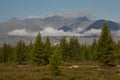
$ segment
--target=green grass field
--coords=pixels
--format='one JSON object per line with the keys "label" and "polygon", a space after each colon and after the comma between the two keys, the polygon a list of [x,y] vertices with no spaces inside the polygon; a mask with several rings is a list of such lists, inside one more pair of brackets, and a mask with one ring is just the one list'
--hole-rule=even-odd
{"label": "green grass field", "polygon": [[[51,71],[49,67],[49,65],[43,66],[26,65],[21,65],[11,64],[5,63],[7,64],[0,64],[0,80],[120,80],[120,66],[112,67],[105,67],[101,66],[100,68],[99,64],[96,64],[96,62],[80,62],[76,63],[65,63],[61,66],[60,67],[61,71],[61,75],[57,76],[52,75]],[[71,67],[73,65],[78,65],[78,67],[77,68]]]}

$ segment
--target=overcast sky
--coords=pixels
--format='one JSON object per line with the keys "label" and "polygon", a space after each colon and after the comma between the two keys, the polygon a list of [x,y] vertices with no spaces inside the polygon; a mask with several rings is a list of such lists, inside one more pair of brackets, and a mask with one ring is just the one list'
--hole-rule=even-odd
{"label": "overcast sky", "polygon": [[94,15],[96,18],[97,19],[104,19],[118,21],[120,22],[120,0],[0,0],[0,22],[6,21],[7,20],[13,17],[18,17],[16,18],[24,19],[30,16],[38,16],[51,13],[61,13],[73,11],[78,10],[83,10],[87,9],[91,11]]}

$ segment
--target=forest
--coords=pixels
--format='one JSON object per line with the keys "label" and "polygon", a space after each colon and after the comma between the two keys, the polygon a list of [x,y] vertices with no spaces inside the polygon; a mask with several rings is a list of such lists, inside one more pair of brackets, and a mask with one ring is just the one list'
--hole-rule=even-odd
{"label": "forest", "polygon": [[[72,36],[68,41],[64,36],[61,40],[59,44],[53,45],[52,45],[50,40],[48,36],[45,41],[42,41],[41,36],[39,32],[35,39],[35,42],[29,41],[31,42],[27,45],[21,40],[17,42],[15,46],[13,46],[7,43],[4,43],[0,49],[0,71],[1,77],[0,75],[0,80],[27,80],[75,80],[119,80],[120,78],[119,74],[120,74],[119,64],[120,62],[120,41],[116,42],[113,39],[111,33],[107,24],[107,22],[104,22],[103,27],[102,25],[101,33],[98,39],[94,38],[94,43],[93,41],[92,45],[81,44],[76,36]],[[95,69],[99,69],[99,68],[102,68],[96,72]],[[93,66],[94,67],[89,67],[89,66]],[[67,67],[72,67],[70,68]]]}

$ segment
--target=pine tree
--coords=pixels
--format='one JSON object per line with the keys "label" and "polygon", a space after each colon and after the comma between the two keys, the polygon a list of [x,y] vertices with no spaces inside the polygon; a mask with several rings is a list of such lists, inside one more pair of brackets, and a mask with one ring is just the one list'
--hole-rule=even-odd
{"label": "pine tree", "polygon": [[117,42],[119,43],[117,43],[114,51],[116,59],[116,60],[120,61],[120,41]]}
{"label": "pine tree", "polygon": [[9,44],[5,43],[4,42],[2,49],[1,47],[0,56],[0,62],[4,62],[5,63],[9,61],[10,56],[12,52],[12,48]]}
{"label": "pine tree", "polygon": [[32,52],[31,59],[32,63],[36,65],[44,64],[44,45],[41,39],[41,34],[39,32],[36,38],[35,43],[34,42]]}
{"label": "pine tree", "polygon": [[69,47],[67,42],[64,36],[61,40],[60,45],[61,50],[62,54],[63,60],[66,61],[70,60],[69,53]]}
{"label": "pine tree", "polygon": [[69,54],[71,55],[69,55],[71,59],[72,60],[79,61],[81,56],[80,55],[80,45],[78,40],[76,36],[75,38],[74,36],[70,39],[69,46]]}
{"label": "pine tree", "polygon": [[97,43],[96,38],[94,38],[93,43],[90,47],[90,56],[91,54],[90,58],[91,60],[95,60],[96,59],[96,55],[95,52],[96,54]]}
{"label": "pine tree", "polygon": [[51,43],[49,37],[47,37],[45,41],[44,48],[44,57],[43,55],[44,59],[44,64],[49,64],[49,58],[52,54],[53,51],[52,50]]}
{"label": "pine tree", "polygon": [[61,51],[59,47],[56,47],[53,54],[51,56],[49,60],[50,60],[50,67],[52,72],[55,76],[60,75],[61,71],[59,66],[62,64],[62,55]]}
{"label": "pine tree", "polygon": [[81,48],[81,53],[80,57],[81,55],[81,60],[84,61],[90,60],[89,59],[89,55],[90,51],[87,50],[89,49],[86,44],[86,43],[82,45]]}
{"label": "pine tree", "polygon": [[31,60],[31,55],[32,57],[31,53],[32,55],[33,44],[31,40],[30,41],[29,45],[26,46],[27,57],[27,61],[30,62]]}
{"label": "pine tree", "polygon": [[104,65],[109,65],[109,63],[110,63],[114,60],[114,56],[113,52],[114,48],[114,42],[111,36],[110,29],[109,31],[107,23],[106,21],[103,25],[101,35],[99,38],[97,46],[97,59],[104,63]]}
{"label": "pine tree", "polygon": [[26,61],[26,55],[27,57],[26,51],[26,47],[24,42],[20,40],[17,44],[15,48],[15,59],[14,57],[16,63],[17,62],[19,64],[24,64]]}

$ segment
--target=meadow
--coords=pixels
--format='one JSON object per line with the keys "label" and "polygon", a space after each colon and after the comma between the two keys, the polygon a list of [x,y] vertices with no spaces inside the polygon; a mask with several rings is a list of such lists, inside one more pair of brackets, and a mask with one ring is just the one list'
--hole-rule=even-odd
{"label": "meadow", "polygon": [[1,63],[0,66],[0,80],[120,80],[120,66],[118,65],[115,67],[101,66],[101,64],[97,62],[89,61],[87,62],[77,62],[65,63],[60,66],[61,72],[61,74],[57,76],[54,76],[51,72],[49,65],[42,65],[38,66],[32,65],[20,65],[8,63]]}

